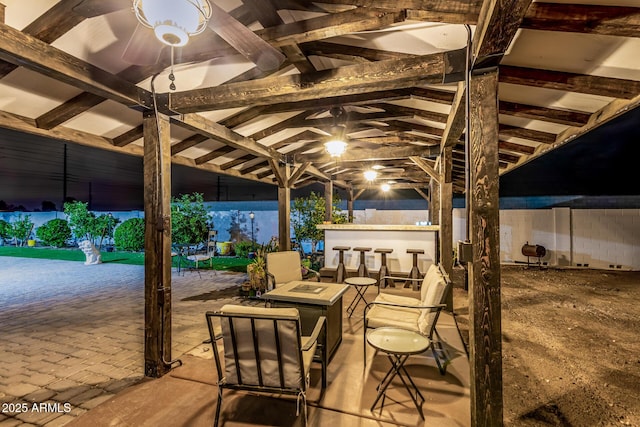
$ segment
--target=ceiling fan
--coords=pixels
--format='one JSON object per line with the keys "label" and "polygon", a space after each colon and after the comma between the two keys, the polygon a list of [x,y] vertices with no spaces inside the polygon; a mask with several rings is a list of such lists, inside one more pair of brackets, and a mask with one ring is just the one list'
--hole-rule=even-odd
{"label": "ceiling fan", "polygon": [[262,72],[276,69],[286,60],[284,55],[210,0],[82,0],[73,9],[77,14],[89,18],[130,8],[136,15],[139,22],[132,34],[123,54],[123,60],[135,65],[151,65],[156,63],[164,46],[179,47],[186,45],[190,36],[198,34],[209,28],[245,57],[255,64]]}

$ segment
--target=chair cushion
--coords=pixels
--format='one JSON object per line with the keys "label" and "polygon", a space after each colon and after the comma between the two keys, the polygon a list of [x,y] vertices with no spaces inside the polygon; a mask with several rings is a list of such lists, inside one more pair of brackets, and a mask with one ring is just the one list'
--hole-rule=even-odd
{"label": "chair cushion", "polygon": [[[405,305],[416,306],[421,304],[421,301],[416,298],[385,293],[380,293],[375,299],[375,301],[382,302]],[[417,312],[417,309],[401,307],[393,307],[394,310],[400,311]]]}
{"label": "chair cushion", "polygon": [[390,327],[397,327],[414,331],[419,332],[418,325],[418,319],[420,315],[420,310],[385,306],[380,305],[376,305],[371,308],[367,314],[367,327],[374,328],[389,326]]}
{"label": "chair cushion", "polygon": [[[274,322],[272,319],[251,318],[251,316],[271,316],[278,317],[277,326],[278,341],[280,345],[284,387],[298,389],[303,388],[304,374],[301,368],[299,340],[299,317],[298,310],[294,308],[272,308],[226,305],[219,311],[231,317],[221,319],[225,359],[225,380],[227,384],[260,385],[256,359],[256,348],[257,346],[263,383],[264,386],[281,387],[281,382]],[[252,328],[252,319],[255,327],[255,343]],[[249,316],[247,318],[239,317],[233,317],[233,315]],[[238,365],[233,361],[238,360]],[[235,339],[235,349],[233,344]]]}
{"label": "chair cushion", "polygon": [[427,292],[430,283],[431,283],[440,276],[440,272],[438,267],[435,263],[431,264],[426,273],[423,280],[420,291],[421,291],[420,300],[423,301]]}
{"label": "chair cushion", "polygon": [[[429,306],[435,306],[443,303],[443,297],[447,284],[442,275],[438,272],[436,278],[431,281],[422,301],[422,305]],[[435,321],[436,315],[436,310],[430,310],[426,309],[422,311],[418,320],[418,326],[422,334],[429,336],[433,322]]]}
{"label": "chair cushion", "polygon": [[295,251],[284,251],[280,252],[275,252],[267,253],[266,258],[267,271],[274,276],[276,285],[297,280],[302,280],[301,261],[299,252]]}

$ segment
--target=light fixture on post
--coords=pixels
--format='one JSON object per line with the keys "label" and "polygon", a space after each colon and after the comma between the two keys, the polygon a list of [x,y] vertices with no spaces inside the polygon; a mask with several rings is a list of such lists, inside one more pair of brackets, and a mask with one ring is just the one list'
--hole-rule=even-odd
{"label": "light fixture on post", "polygon": [[186,45],[190,36],[196,35],[204,31],[211,16],[211,7],[208,0],[133,0],[133,8],[139,22],[144,26],[153,29],[156,36],[162,43],[174,47],[180,47]]}
{"label": "light fixture on post", "polygon": [[255,214],[252,210],[249,214],[249,216],[251,223],[251,239],[252,243],[255,243],[254,232],[254,226]]}
{"label": "light fixture on post", "polygon": [[378,172],[377,171],[373,169],[365,170],[363,174],[365,179],[370,182],[375,180],[378,174]]}

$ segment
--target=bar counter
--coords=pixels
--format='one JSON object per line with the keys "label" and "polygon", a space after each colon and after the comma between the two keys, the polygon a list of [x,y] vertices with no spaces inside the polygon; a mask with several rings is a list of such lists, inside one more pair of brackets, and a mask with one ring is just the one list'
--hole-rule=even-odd
{"label": "bar counter", "polygon": [[370,273],[377,273],[380,267],[380,254],[373,252],[377,248],[386,248],[393,249],[392,253],[387,255],[387,266],[393,274],[407,273],[411,270],[413,257],[406,253],[406,249],[424,249],[425,255],[418,255],[418,266],[421,272],[426,272],[429,266],[438,259],[438,234],[440,227],[436,225],[405,225],[383,224],[321,224],[316,227],[323,230],[325,235],[324,243],[325,251],[325,267],[335,269],[338,264],[339,253],[331,248],[338,246],[347,246],[352,249],[345,252],[345,265],[348,270],[356,270],[359,263],[359,252],[354,252],[353,247],[370,247],[371,251],[366,253],[365,262]]}

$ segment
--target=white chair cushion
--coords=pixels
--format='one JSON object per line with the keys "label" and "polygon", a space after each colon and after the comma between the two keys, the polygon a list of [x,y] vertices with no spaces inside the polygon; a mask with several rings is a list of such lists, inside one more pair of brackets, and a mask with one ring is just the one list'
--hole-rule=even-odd
{"label": "white chair cushion", "polygon": [[416,309],[400,309],[397,307],[391,307],[379,305],[376,305],[371,308],[367,314],[367,326],[371,328],[375,328],[387,326],[413,330],[419,333],[418,324],[418,319],[420,315],[420,310]]}
{"label": "white chair cushion", "polygon": [[[281,348],[282,364],[284,368],[284,382],[286,387],[295,388],[301,388],[304,374],[301,370],[298,358],[300,353],[296,325],[298,321],[298,310],[294,308],[272,308],[225,305],[220,311],[226,314],[265,315],[276,315],[290,318],[277,321],[279,340]],[[225,363],[225,377],[227,384],[246,384],[259,385],[255,356],[254,338],[251,332],[251,319],[234,318],[233,323],[237,354],[239,362],[239,373],[234,363]],[[273,328],[273,321],[269,319],[254,319],[255,327],[258,344],[261,371],[264,385],[269,386],[280,387],[279,365],[277,357],[276,343]],[[235,360],[231,336],[231,331],[229,323],[226,319],[222,319],[222,326],[225,360],[230,361]]]}
{"label": "white chair cushion", "polygon": [[[420,305],[421,301],[416,298],[385,293],[380,293],[375,299],[375,301],[382,302],[405,305],[414,306]],[[394,310],[400,311],[417,312],[417,309],[413,308],[397,307],[393,307]]]}
{"label": "white chair cushion", "polygon": [[[438,273],[438,277],[430,283],[427,291],[422,302],[422,305],[429,306],[433,306],[441,304],[443,295],[446,288],[446,282],[440,273]],[[428,335],[430,331],[432,323],[434,322],[436,316],[436,312],[432,310],[422,310],[418,320],[418,325],[420,332],[424,335]]]}
{"label": "white chair cushion", "polygon": [[267,253],[266,258],[267,271],[274,276],[276,285],[290,282],[291,281],[302,280],[301,261],[299,252],[295,251],[283,251],[281,252],[275,252]]}
{"label": "white chair cushion", "polygon": [[430,283],[431,283],[440,276],[439,267],[435,264],[431,264],[426,273],[420,289],[421,292],[420,299],[422,302],[424,300]]}

